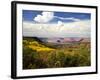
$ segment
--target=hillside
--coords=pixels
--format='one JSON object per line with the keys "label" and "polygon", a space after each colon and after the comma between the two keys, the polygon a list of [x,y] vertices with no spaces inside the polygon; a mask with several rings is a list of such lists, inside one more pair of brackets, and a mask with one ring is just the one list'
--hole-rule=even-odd
{"label": "hillside", "polygon": [[[41,51],[51,51],[55,49],[51,48],[50,48],[44,45],[44,44],[39,38],[35,37],[24,37],[23,40],[23,44],[28,47],[32,49],[38,51],[36,52]],[[28,45],[25,45],[26,44]]]}
{"label": "hillside", "polygon": [[52,68],[67,67],[74,67],[85,66],[89,66],[91,65],[90,52],[91,48],[90,50],[90,42],[88,43],[83,43],[83,42],[79,44],[80,43],[72,44],[74,43],[70,44],[61,44],[47,43],[40,41],[42,40],[36,37],[23,37],[23,69],[33,69],[48,68]]}

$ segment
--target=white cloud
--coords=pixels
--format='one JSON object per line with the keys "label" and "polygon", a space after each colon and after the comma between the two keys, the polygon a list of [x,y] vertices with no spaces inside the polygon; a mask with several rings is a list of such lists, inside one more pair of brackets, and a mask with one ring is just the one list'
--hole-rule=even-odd
{"label": "white cloud", "polygon": [[[85,20],[81,21],[67,23],[63,23],[59,21],[58,24],[46,24],[40,23],[42,24],[36,24],[27,22],[23,22],[23,35],[26,36],[31,36],[35,37],[33,36],[42,37],[90,37],[91,28],[90,21],[91,20]],[[63,26],[60,26],[61,25],[63,24]],[[59,27],[58,25],[59,24]]]}
{"label": "white cloud", "polygon": [[57,26],[63,26],[63,22],[62,21],[58,21]]}
{"label": "white cloud", "polygon": [[38,15],[33,19],[37,22],[44,23],[48,22],[53,19],[54,15],[54,13],[52,12],[42,12],[42,14],[40,15]]}
{"label": "white cloud", "polygon": [[55,16],[53,17],[63,20],[71,20],[76,21],[80,21],[80,19],[72,17],[66,18]]}
{"label": "white cloud", "polygon": [[80,19],[72,17],[67,17],[69,18],[64,17],[66,18],[62,17],[54,16],[54,12],[48,12],[44,11],[43,13],[42,11],[42,14],[37,15],[33,20],[37,22],[44,23],[51,21],[53,18],[57,18],[63,20],[67,20],[80,21]]}

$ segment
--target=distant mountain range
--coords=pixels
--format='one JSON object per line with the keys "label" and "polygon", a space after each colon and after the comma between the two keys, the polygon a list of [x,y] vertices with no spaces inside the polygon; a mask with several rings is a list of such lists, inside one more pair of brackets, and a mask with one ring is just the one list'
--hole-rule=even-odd
{"label": "distant mountain range", "polygon": [[39,38],[44,42],[57,43],[65,43],[78,42],[90,42],[90,38]]}
{"label": "distant mountain range", "polygon": [[23,38],[33,39],[37,41],[42,43],[46,42],[51,43],[67,43],[80,42],[90,42],[90,38],[84,38],[76,37],[64,38],[45,38],[33,37],[25,37]]}

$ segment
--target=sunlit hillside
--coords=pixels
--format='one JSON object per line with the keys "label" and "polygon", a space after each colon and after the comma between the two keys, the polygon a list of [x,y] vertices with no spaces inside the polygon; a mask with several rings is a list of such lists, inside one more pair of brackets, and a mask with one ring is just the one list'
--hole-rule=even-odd
{"label": "sunlit hillside", "polygon": [[85,41],[77,43],[65,44],[58,44],[50,43],[46,42],[46,43],[41,41],[40,39],[35,37],[36,38],[24,37],[23,40],[23,69],[31,69],[46,68],[51,68],[66,67],[76,67],[85,66],[89,66],[91,65],[90,56],[90,42],[83,42]]}
{"label": "sunlit hillside", "polygon": [[34,40],[33,41],[23,40],[23,44],[28,44],[26,46],[32,49],[32,50],[36,50],[37,52],[42,51],[51,51],[55,50],[55,49],[47,47]]}

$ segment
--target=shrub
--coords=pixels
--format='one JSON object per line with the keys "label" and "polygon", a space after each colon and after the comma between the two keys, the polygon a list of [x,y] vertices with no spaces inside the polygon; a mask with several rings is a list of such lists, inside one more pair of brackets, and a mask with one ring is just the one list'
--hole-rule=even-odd
{"label": "shrub", "polygon": [[36,51],[31,49],[32,48],[26,47],[24,47],[23,52],[23,69],[28,69],[41,68],[46,68],[47,66],[47,64],[41,59],[39,55]]}
{"label": "shrub", "polygon": [[65,62],[65,56],[64,52],[60,52],[56,53],[57,62],[58,60],[61,66],[59,67],[63,67]]}
{"label": "shrub", "polygon": [[50,68],[54,67],[56,66],[54,66],[57,60],[56,59],[56,54],[54,53],[50,53],[48,56],[48,67],[52,67]]}
{"label": "shrub", "polygon": [[33,64],[35,60],[36,55],[36,51],[34,49],[34,51],[28,47],[23,47],[23,68],[25,69],[30,68],[28,66]]}

